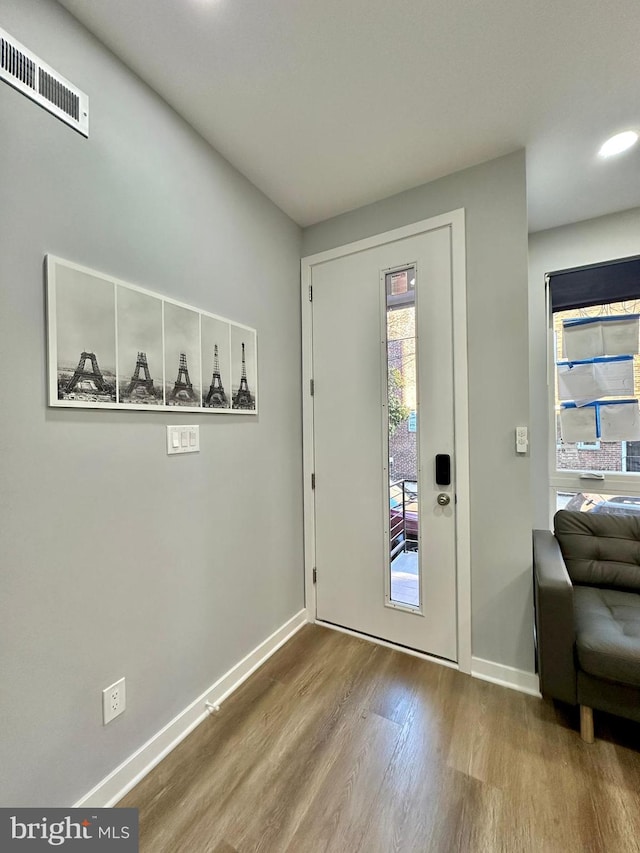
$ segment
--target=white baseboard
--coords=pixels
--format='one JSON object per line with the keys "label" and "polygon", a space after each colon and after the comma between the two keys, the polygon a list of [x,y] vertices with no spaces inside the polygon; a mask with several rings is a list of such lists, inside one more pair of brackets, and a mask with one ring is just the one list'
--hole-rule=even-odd
{"label": "white baseboard", "polygon": [[510,688],[537,697],[541,696],[538,676],[534,673],[475,657],[472,657],[472,676],[489,682]]}
{"label": "white baseboard", "polygon": [[210,714],[205,707],[205,701],[218,706],[232,693],[261,665],[308,621],[307,609],[303,609],[289,620],[248,654],[172,720],[78,801],[73,807],[93,806],[98,807],[111,807],[116,803],[141,780],[192,731]]}

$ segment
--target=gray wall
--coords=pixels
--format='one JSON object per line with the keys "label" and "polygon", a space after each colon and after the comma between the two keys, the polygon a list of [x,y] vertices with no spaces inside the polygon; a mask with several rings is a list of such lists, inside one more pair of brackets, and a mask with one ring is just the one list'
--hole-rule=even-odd
{"label": "gray wall", "polygon": [[533,667],[531,581],[530,458],[515,456],[514,426],[528,423],[527,219],[524,151],[519,152],[460,172],[308,228],[303,233],[303,252],[305,256],[461,207],[466,209],[470,432],[472,590],[472,648],[474,656],[530,671]]}
{"label": "gray wall", "polygon": [[[0,805],[71,805],[232,666],[303,606],[299,263],[300,229],[224,161],[173,112],[56,4],[47,0],[0,0],[0,21],[3,27],[91,96],[91,138],[86,140],[5,84],[0,82],[0,187],[0,334],[4,395],[0,413],[0,514],[1,531],[0,661],[1,682]],[[43,257],[50,252],[258,328],[261,415],[257,418],[190,414],[51,410],[46,407]],[[200,423],[201,454],[168,458],[165,451],[166,423]],[[127,679],[127,711],[105,728],[101,722],[101,690],[122,675]]]}
{"label": "gray wall", "polygon": [[640,254],[640,207],[627,211],[531,234],[529,240],[529,269],[530,373],[531,401],[533,518],[535,527],[548,528],[553,510],[549,502],[548,469],[549,438],[546,345],[545,287],[544,276],[549,272]]}

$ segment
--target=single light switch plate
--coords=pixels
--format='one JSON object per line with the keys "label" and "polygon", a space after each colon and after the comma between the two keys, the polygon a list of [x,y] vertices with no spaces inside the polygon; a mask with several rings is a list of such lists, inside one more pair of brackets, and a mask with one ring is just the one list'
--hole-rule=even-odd
{"label": "single light switch plate", "polygon": [[169,455],[199,452],[200,448],[199,435],[199,425],[194,425],[172,426],[167,425],[167,452]]}

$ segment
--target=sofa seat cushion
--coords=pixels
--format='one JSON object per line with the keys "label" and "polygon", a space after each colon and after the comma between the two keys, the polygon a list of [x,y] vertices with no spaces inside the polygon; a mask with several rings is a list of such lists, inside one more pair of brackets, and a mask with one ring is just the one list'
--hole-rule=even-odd
{"label": "sofa seat cushion", "polygon": [[574,609],[576,629],[576,649],[580,668],[593,676],[640,687],[640,594],[587,586],[574,586]]}

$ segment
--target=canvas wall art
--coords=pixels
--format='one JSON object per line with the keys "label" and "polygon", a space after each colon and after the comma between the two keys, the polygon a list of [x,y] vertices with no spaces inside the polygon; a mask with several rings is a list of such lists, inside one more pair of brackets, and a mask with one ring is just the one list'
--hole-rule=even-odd
{"label": "canvas wall art", "polygon": [[47,317],[49,373],[49,406],[167,410],[174,408],[224,414],[257,414],[257,331],[228,319],[53,256],[47,256]]}

